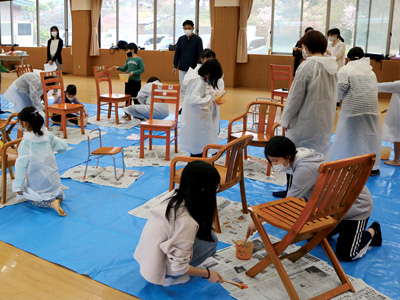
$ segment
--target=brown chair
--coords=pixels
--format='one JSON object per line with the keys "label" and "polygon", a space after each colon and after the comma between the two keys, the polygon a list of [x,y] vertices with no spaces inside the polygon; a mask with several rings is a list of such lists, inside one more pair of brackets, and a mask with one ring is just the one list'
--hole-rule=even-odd
{"label": "brown chair", "polygon": [[[225,145],[221,145],[211,144],[206,146],[203,150],[202,158],[188,157],[179,156],[172,159],[170,167],[170,183],[169,190],[171,191],[174,187],[175,183],[180,183],[180,180],[183,168],[177,170],[176,167],[177,162],[189,162],[197,160],[201,160],[213,165],[219,173],[221,178],[221,184],[220,188],[217,192],[221,192],[235,185],[239,182],[240,184],[240,189],[243,212],[248,214],[243,171],[243,154],[244,150],[253,138],[251,135],[246,135],[235,140]],[[214,220],[215,232],[220,233],[221,231],[218,215],[218,211],[216,210]],[[214,163],[223,155],[226,154],[226,160],[223,166]],[[213,157],[207,158],[208,149],[220,149]]]}
{"label": "brown chair", "polygon": [[[276,97],[280,97],[280,100],[283,105],[284,99],[288,97],[289,92],[293,79],[292,71],[292,67],[289,65],[278,65],[270,64],[271,87],[271,97],[274,101]],[[285,88],[276,89],[275,87],[276,85],[275,80],[280,81],[287,81],[287,87]]]}
{"label": "brown chair", "polygon": [[[49,122],[50,114],[55,115],[61,115],[61,122],[50,121],[54,123],[60,124],[60,128],[63,132],[65,140],[67,137],[67,129],[66,124],[67,120],[75,119],[80,121],[81,133],[84,134],[84,106],[80,104],[65,103],[65,97],[63,80],[61,71],[55,71],[51,72],[40,72],[43,91],[43,97],[45,105],[45,126],[49,129]],[[59,89],[61,90],[61,103],[49,105],[48,102],[48,91]],[[67,117],[67,114],[73,114],[76,113],[80,116],[72,117]]]}
{"label": "brown chair", "polygon": [[[149,138],[149,150],[152,150],[152,138],[165,139],[166,141],[166,155],[165,160],[169,162],[170,156],[170,146],[171,142],[175,141],[175,153],[178,153],[178,131],[177,127],[178,121],[179,104],[180,90],[180,85],[159,85],[153,84],[152,86],[150,110],[149,120],[140,123],[140,158],[144,158],[144,142],[146,138]],[[175,116],[174,120],[165,120],[153,119],[154,103],[166,103],[175,105]],[[166,136],[160,135],[153,135],[153,131],[159,131],[166,132]],[[173,129],[175,133],[171,139],[171,132]],[[149,130],[148,134],[144,133]]]}
{"label": "brown chair", "polygon": [[22,64],[24,65],[15,65],[16,69],[17,77],[19,77],[24,74],[27,73],[33,72],[33,67],[31,65],[27,64]]}
{"label": "brown chair", "polygon": [[[97,96],[97,121],[100,121],[100,111],[104,110],[108,112],[107,117],[111,118],[112,107],[113,103],[115,107],[114,110],[115,114],[116,124],[119,124],[118,109],[119,103],[124,102],[126,106],[129,106],[131,102],[131,96],[126,94],[112,93],[112,87],[111,74],[107,65],[102,66],[94,66],[93,69],[96,84]],[[108,94],[101,94],[100,87],[101,82],[108,82]],[[108,105],[108,109],[102,109],[101,106],[105,106],[103,105]],[[128,115],[128,119],[131,120],[130,115]]]}
{"label": "brown chair", "polygon": [[23,138],[18,138],[18,139],[6,143],[1,150],[0,158],[1,160],[2,179],[2,183],[1,204],[5,204],[6,202],[7,186],[7,168],[9,171],[11,179],[15,179],[14,174],[12,168],[15,164],[18,154],[17,150],[18,146],[22,139]]}
{"label": "brown chair", "polygon": [[[319,168],[319,176],[313,191],[308,201],[291,197],[278,200],[255,206],[249,208],[252,219],[260,235],[268,255],[245,273],[249,276],[254,277],[272,263],[277,271],[290,299],[300,299],[291,282],[280,260],[289,259],[294,262],[308,253],[320,243],[341,281],[341,285],[312,299],[329,299],[347,291],[354,291],[352,285],[341,266],[326,238],[331,231],[337,226],[357,199],[368,179],[375,161],[375,153],[345,159],[321,164]],[[262,221],[288,232],[280,242],[272,244],[262,224]],[[281,255],[290,245],[305,240],[309,241],[298,250],[289,254]]]}
{"label": "brown chair", "polygon": [[[124,177],[125,170],[124,155],[124,151],[122,147],[103,147],[102,145],[101,132],[100,128],[97,128],[90,131],[89,130],[88,137],[88,156],[86,164],[86,166],[84,174],[83,179],[86,179],[86,175],[89,161],[91,156],[93,155],[98,156],[96,168],[98,168],[100,156],[110,156],[113,158],[114,166],[114,171],[115,179],[118,181],[123,175]],[[117,177],[116,169],[116,165],[114,155],[119,154],[117,153],[121,153],[122,157],[123,168],[123,172],[121,176]],[[91,142],[99,137],[99,143],[100,147],[95,150],[91,152],[90,147]],[[91,134],[96,131],[99,133],[95,136],[91,137],[92,136]]]}
{"label": "brown chair", "polygon": [[[228,127],[228,142],[232,141],[245,135],[253,135],[253,140],[249,145],[259,147],[265,147],[269,140],[275,135],[275,131],[280,124],[276,119],[276,113],[278,108],[283,109],[285,105],[269,101],[253,101],[248,104],[244,113],[230,120]],[[256,130],[252,131],[248,130],[248,116],[249,114],[254,116],[255,112],[258,119],[253,125],[255,124]],[[239,121],[241,121],[243,125],[243,129],[237,132],[232,132],[233,123]],[[270,176],[271,170],[270,164],[268,162],[267,172],[267,176]],[[244,154],[244,159],[248,159],[247,150],[246,148]]]}
{"label": "brown chair", "polygon": [[[0,119],[0,125],[1,139],[4,145],[5,144],[11,141],[10,135],[13,129],[18,123],[18,113],[13,113],[6,119]],[[17,137],[23,137],[21,136],[23,135],[19,136]],[[15,119],[17,120],[12,120]]]}

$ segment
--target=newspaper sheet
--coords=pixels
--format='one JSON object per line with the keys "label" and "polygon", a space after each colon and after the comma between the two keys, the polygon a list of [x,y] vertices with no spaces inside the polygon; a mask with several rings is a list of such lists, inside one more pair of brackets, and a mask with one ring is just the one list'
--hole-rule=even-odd
{"label": "newspaper sheet", "polygon": [[[67,126],[67,138],[66,140],[68,144],[75,144],[75,145],[80,143],[83,141],[87,141],[87,133],[86,129],[84,134],[81,133],[81,131],[80,127],[71,127]],[[50,126],[50,131],[53,135],[58,137],[58,138],[62,139],[64,138],[63,131],[60,131],[60,127],[58,126]],[[102,135],[106,134],[108,132],[101,131]]]}
{"label": "newspaper sheet", "polygon": [[97,116],[93,116],[88,118],[88,122],[99,126],[110,127],[124,129],[130,129],[137,125],[142,121],[133,117],[131,120],[125,119],[121,117],[123,114],[119,117],[119,124],[116,124],[116,122],[115,115],[111,115],[110,119],[107,118],[107,115],[101,113],[100,117],[100,121],[97,121]]}
{"label": "newspaper sheet", "polygon": [[[131,170],[125,170],[125,174],[117,182],[116,178],[115,180],[114,167],[111,166],[103,168],[97,168],[93,166],[88,166],[88,168],[85,181],[83,178],[85,169],[85,165],[80,165],[66,171],[60,178],[70,178],[77,181],[84,182],[89,182],[107,186],[115,187],[120,188],[127,188],[141,176],[143,172]],[[117,168],[117,178],[123,173],[122,169]]]}
{"label": "newspaper sheet", "polygon": [[[179,156],[184,156],[188,157],[190,153],[183,151],[179,151],[179,148],[177,153],[175,153],[174,146],[171,146],[170,151],[170,160],[168,161],[165,160],[165,156],[166,146],[155,145],[157,146],[153,146],[153,150],[149,150],[149,147],[147,146],[144,147],[144,158],[142,159],[139,158],[140,150],[140,146],[131,146],[124,148],[125,158],[125,162],[127,167],[138,167],[151,166],[155,167],[162,166],[170,166],[171,161],[174,157]],[[177,165],[183,165],[187,163],[182,163]]]}

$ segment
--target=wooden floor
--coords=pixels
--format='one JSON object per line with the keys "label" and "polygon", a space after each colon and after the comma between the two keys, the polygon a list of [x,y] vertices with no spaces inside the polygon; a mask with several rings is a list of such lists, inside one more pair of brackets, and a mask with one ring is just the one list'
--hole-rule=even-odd
{"label": "wooden floor", "polygon": [[[91,299],[116,299],[120,300],[137,298],[126,294],[116,290],[90,279],[86,276],[78,274],[61,266],[49,262],[14,247],[6,243],[0,242],[0,300],[32,300],[36,299],[45,300],[53,300],[57,299],[68,300]],[[227,103],[221,106],[221,119],[228,120],[243,112],[248,102],[253,100],[257,97],[269,97],[270,93],[264,90],[259,89],[237,88],[227,88]],[[96,91],[93,77],[87,77],[67,75],[64,78],[65,87],[68,84],[76,84],[78,93],[77,96],[79,100],[85,103],[96,103]],[[15,73],[6,74],[2,73],[2,94],[8,87],[17,78]],[[124,84],[115,79],[113,83],[114,92],[124,93]],[[389,100],[384,99],[379,101],[381,110],[386,109],[389,103]]]}

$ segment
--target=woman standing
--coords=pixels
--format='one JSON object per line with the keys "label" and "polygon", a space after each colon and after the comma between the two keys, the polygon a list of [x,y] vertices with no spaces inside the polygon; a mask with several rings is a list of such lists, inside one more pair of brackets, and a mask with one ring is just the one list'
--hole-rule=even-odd
{"label": "woman standing", "polygon": [[[63,41],[59,36],[59,31],[57,27],[58,26],[52,26],[50,30],[51,37],[48,41],[47,46],[47,62],[52,66],[54,62],[55,63],[57,67],[57,71],[62,71],[62,58],[61,54],[63,46]],[[57,90],[53,90],[53,94],[57,94]]]}
{"label": "woman standing", "polygon": [[335,137],[332,146],[330,160],[337,160],[359,155],[371,153],[372,152],[376,154],[376,161],[370,176],[378,175],[379,171],[381,152],[381,125],[378,98],[378,86],[376,76],[370,64],[370,59],[364,57],[364,51],[359,47],[354,47],[349,51],[347,56],[350,60],[347,65],[340,69],[338,73],[338,91],[343,94],[343,105],[337,125]]}

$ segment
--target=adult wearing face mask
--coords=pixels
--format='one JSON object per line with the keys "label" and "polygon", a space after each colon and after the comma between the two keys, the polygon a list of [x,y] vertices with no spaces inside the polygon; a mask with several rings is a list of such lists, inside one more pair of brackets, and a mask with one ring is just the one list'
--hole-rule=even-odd
{"label": "adult wearing face mask", "polygon": [[[50,34],[51,36],[47,44],[47,61],[51,66],[55,63],[57,67],[57,71],[62,71],[62,56],[61,54],[63,46],[63,41],[59,36],[59,31],[57,26],[52,26],[50,30]],[[53,94],[57,94],[57,89],[53,90]]]}
{"label": "adult wearing face mask", "polygon": [[115,65],[113,68],[126,73],[130,75],[129,81],[125,83],[125,94],[131,95],[132,98],[134,98],[134,104],[140,104],[136,97],[141,88],[141,74],[145,71],[144,62],[142,58],[137,55],[138,49],[137,45],[134,43],[129,43],[126,48],[127,50],[127,59],[125,65],[121,67]]}
{"label": "adult wearing face mask", "polygon": [[190,68],[195,69],[200,58],[202,53],[203,49],[202,39],[197,35],[193,34],[194,27],[194,23],[190,20],[186,20],[183,24],[184,35],[179,38],[176,44],[176,49],[173,63],[174,67],[172,71],[175,75],[179,67],[179,79],[181,87],[181,98],[183,102],[185,94],[185,89],[182,83],[187,72]]}

